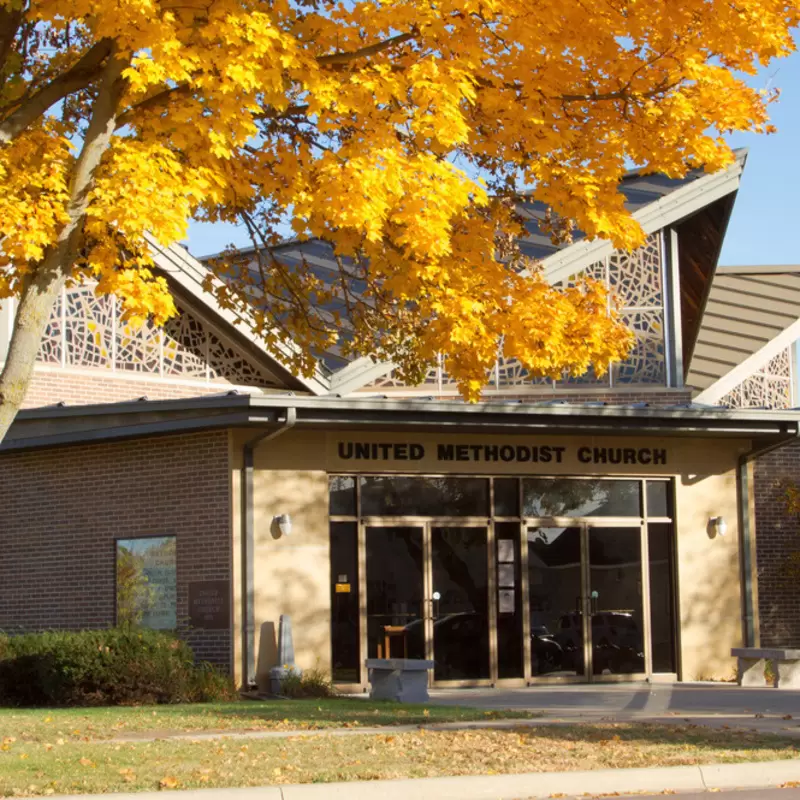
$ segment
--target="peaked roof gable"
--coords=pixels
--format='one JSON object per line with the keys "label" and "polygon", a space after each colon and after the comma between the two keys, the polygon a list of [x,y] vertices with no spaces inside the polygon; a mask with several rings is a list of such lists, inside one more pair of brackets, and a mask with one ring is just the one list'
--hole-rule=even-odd
{"label": "peaked roof gable", "polygon": [[187,296],[191,303],[209,316],[233,338],[243,343],[249,354],[261,360],[268,371],[282,378],[289,387],[316,395],[325,395],[331,391],[330,374],[322,364],[318,365],[315,375],[310,378],[296,375],[288,366],[292,348],[284,346],[269,352],[262,340],[251,333],[246,324],[241,325],[236,313],[219,305],[214,297],[204,290],[203,283],[210,271],[203,263],[192,256],[183,248],[175,244],[167,248],[162,247],[155,239],[148,235],[147,239],[152,251],[155,266],[179,292]]}

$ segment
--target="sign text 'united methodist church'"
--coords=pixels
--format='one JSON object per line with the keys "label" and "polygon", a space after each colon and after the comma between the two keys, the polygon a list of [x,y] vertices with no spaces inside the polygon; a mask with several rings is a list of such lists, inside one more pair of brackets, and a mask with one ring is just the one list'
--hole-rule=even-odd
{"label": "sign text 'united methodist church'", "polygon": [[[440,462],[494,462],[517,463],[564,463],[565,455],[571,449],[564,446],[548,445],[500,444],[439,444],[427,446],[421,443],[406,442],[394,443],[339,441],[337,453],[340,459],[355,461],[419,461],[425,458],[427,453],[426,447],[435,448],[435,459]],[[578,463],[591,464],[638,465],[667,465],[667,452],[664,448],[579,446],[574,450]]]}

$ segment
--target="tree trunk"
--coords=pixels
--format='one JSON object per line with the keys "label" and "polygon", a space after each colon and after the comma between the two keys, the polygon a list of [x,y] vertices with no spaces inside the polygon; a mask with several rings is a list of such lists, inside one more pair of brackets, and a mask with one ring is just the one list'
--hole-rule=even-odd
{"label": "tree trunk", "polygon": [[0,442],[2,442],[21,405],[30,382],[43,334],[57,298],[71,272],[81,244],[88,199],[97,167],[109,145],[115,128],[124,81],[120,75],[128,63],[118,58],[110,58],[105,68],[82,149],[74,168],[68,206],[68,221],[60,232],[57,240],[47,251],[26,282],[15,315],[15,323],[5,364],[0,375]]}

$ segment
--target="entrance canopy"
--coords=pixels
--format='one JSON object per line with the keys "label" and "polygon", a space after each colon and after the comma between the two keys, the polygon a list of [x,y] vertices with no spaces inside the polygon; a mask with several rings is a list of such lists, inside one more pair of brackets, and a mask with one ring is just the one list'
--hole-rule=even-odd
{"label": "entrance canopy", "polygon": [[800,435],[800,411],[738,410],[692,405],[650,407],[645,404],[568,403],[564,401],[536,403],[498,402],[467,404],[458,401],[361,399],[297,396],[288,393],[269,396],[230,393],[222,395],[184,400],[149,401],[145,397],[137,401],[72,407],[59,405],[20,411],[1,447],[0,452],[221,428],[257,427],[269,431],[291,424],[295,428],[320,429],[470,433],[584,434],[625,436],[660,435],[687,437],[695,436],[751,439],[755,450],[770,447]]}

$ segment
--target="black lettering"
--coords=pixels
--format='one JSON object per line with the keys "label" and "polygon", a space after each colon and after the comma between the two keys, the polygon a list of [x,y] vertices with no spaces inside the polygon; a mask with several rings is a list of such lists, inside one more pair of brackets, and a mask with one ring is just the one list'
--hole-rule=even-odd
{"label": "black lettering", "polygon": [[[591,448],[587,447],[580,447],[577,454],[578,460],[582,463],[591,463],[592,457]],[[565,448],[557,448],[557,450],[561,451]],[[561,453],[559,451],[559,458],[558,460],[560,464],[560,457]]]}
{"label": "black lettering", "polygon": [[355,448],[355,458],[361,460],[370,459],[370,445],[367,443],[356,443]]}
{"label": "black lettering", "polygon": [[520,445],[516,447],[516,460],[520,462],[527,462],[531,460],[531,451],[530,447],[524,445]]}
{"label": "black lettering", "polygon": [[539,460],[544,463],[550,463],[553,457],[552,448],[548,446],[543,446],[538,449],[539,451]]}
{"label": "black lettering", "polygon": [[650,464],[652,460],[652,454],[650,449],[646,448],[641,448],[638,452],[638,460],[640,464]]}
{"label": "black lettering", "polygon": [[554,446],[550,449],[555,453],[556,457],[556,462],[560,464],[562,461],[562,457],[564,452],[566,448],[562,446]]}
{"label": "black lettering", "polygon": [[343,442],[339,441],[338,444],[338,452],[339,458],[344,459],[351,459],[353,456],[353,442]]}
{"label": "black lettering", "polygon": [[469,445],[470,449],[472,452],[472,457],[474,461],[479,461],[482,449],[483,449],[483,445]]}
{"label": "black lettering", "polygon": [[486,461],[498,461],[498,447],[494,445],[487,445],[484,449],[484,456]]}
{"label": "black lettering", "polygon": [[667,451],[664,449],[654,449],[653,452],[653,464],[667,464]]}
{"label": "black lettering", "polygon": [[437,450],[437,456],[438,460],[451,461],[455,459],[455,455],[454,451],[455,449],[453,445],[445,445],[439,444]]}
{"label": "black lettering", "polygon": [[509,462],[514,460],[514,447],[510,445],[505,445],[500,448],[500,458],[504,461]]}
{"label": "black lettering", "polygon": [[605,448],[601,448],[595,447],[593,453],[593,463],[607,463],[607,452]]}
{"label": "black lettering", "polygon": [[408,445],[404,444],[397,444],[394,448],[394,458],[398,460],[408,460]]}
{"label": "black lettering", "polygon": [[420,460],[424,457],[425,451],[423,445],[416,443],[414,443],[409,446],[410,451],[409,456],[411,460]]}
{"label": "black lettering", "polygon": [[456,461],[469,461],[469,445],[456,445]]}
{"label": "black lettering", "polygon": [[624,464],[637,464],[636,450],[632,448],[625,448],[623,452]]}
{"label": "black lettering", "polygon": [[622,463],[622,450],[619,448],[609,448],[608,455],[609,462],[613,464],[618,464]]}
{"label": "black lettering", "polygon": [[389,457],[389,454],[392,448],[392,445],[388,443],[381,443],[377,446],[381,449],[381,458],[386,461]]}

